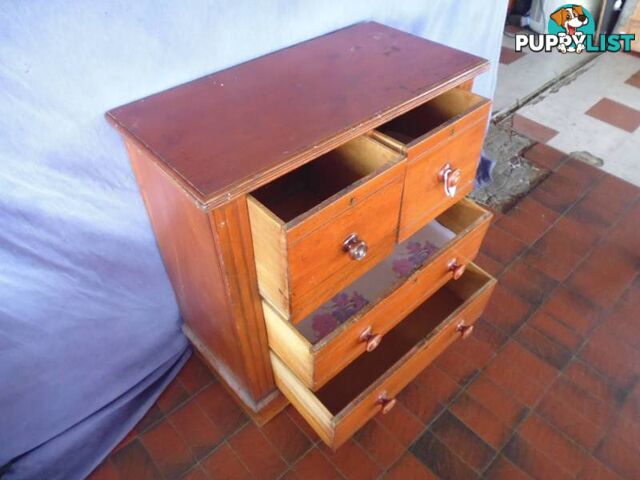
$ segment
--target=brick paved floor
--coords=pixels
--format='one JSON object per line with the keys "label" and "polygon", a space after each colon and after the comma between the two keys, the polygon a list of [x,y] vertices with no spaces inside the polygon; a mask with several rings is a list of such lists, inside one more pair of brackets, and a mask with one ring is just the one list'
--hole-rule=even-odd
{"label": "brick paved floor", "polygon": [[562,154],[540,143],[524,154],[527,158],[556,171],[506,215],[497,214],[477,262],[500,279],[490,305],[471,338],[452,347],[403,391],[396,407],[388,415],[376,417],[339,451],[331,453],[291,407],[260,429],[253,425],[198,360],[193,357],[143,420],[92,475],[92,479],[188,478],[193,479],[343,479],[474,479],[640,479],[640,189],[578,161],[564,159]]}

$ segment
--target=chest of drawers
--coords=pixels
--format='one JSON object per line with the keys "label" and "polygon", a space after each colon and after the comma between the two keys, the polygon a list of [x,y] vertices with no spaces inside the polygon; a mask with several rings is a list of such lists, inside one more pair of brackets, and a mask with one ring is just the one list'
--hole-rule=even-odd
{"label": "chest of drawers", "polygon": [[491,214],[464,197],[471,190],[490,111],[490,101],[470,92],[473,78],[488,68],[486,60],[374,23],[362,23],[285,49],[111,110],[106,116],[123,136],[184,321],[184,331],[197,351],[256,423],[266,422],[290,402],[327,443],[336,449],[372,416],[392,409],[397,393],[452,342],[468,337],[488,300],[496,281],[472,263],[489,224]]}

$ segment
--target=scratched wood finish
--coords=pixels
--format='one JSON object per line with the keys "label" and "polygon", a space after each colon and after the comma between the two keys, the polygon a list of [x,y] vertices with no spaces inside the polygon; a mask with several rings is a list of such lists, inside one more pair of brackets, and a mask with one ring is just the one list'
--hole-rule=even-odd
{"label": "scratched wood finish", "polygon": [[456,233],[456,237],[423,267],[401,282],[384,297],[373,301],[357,315],[341,325],[320,341],[314,344],[301,335],[297,328],[276,312],[267,302],[263,303],[270,347],[291,370],[297,375],[304,385],[314,391],[321,387],[346,366],[361,355],[366,355],[366,343],[360,340],[361,333],[370,326],[375,334],[384,335],[381,342],[385,343],[385,334],[399,323],[410,312],[451,279],[452,275],[449,265],[453,261],[460,265],[467,265],[475,258],[489,225],[492,215],[472,201],[464,199],[438,218],[439,222]]}
{"label": "scratched wood finish", "polygon": [[379,401],[382,395],[391,400],[429,364],[450,345],[462,336],[458,328],[461,323],[467,326],[472,325],[482,313],[495,286],[495,280],[472,263],[460,280],[450,282],[420,306],[387,335],[387,339],[377,349],[353,362],[316,393],[310,391],[274,352],[271,356],[276,382],[281,390],[326,444],[336,450],[370,419],[383,409]]}
{"label": "scratched wood finish", "polygon": [[[421,228],[426,223],[473,190],[477,165],[479,161],[490,111],[490,101],[461,88],[455,88],[450,90],[408,113],[393,120],[371,133],[374,138],[407,154],[407,167],[399,231],[399,240],[403,241]],[[443,182],[439,175],[441,170],[448,163],[452,169],[460,169],[461,175],[455,196],[450,197],[445,194]]]}
{"label": "scratched wood finish", "polygon": [[465,82],[489,68],[486,60],[376,23],[370,22],[355,25],[221,71],[111,110],[107,116],[119,129],[151,148],[157,159],[198,202],[213,206],[253,189],[418,105],[451,87]]}

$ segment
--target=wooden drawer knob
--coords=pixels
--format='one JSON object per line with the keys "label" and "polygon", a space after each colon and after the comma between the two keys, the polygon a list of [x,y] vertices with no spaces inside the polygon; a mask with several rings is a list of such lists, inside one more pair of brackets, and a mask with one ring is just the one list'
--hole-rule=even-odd
{"label": "wooden drawer knob", "polygon": [[343,243],[343,251],[348,252],[351,258],[355,260],[361,260],[366,257],[368,251],[368,247],[365,241],[361,240],[356,233],[352,233],[347,237]]}
{"label": "wooden drawer knob", "polygon": [[382,339],[382,335],[374,333],[372,328],[373,327],[369,326],[362,332],[359,338],[361,342],[366,342],[366,351],[370,352],[376,349],[380,344]]}
{"label": "wooden drawer knob", "polygon": [[468,325],[464,323],[464,321],[460,322],[462,323],[459,323],[456,329],[457,332],[460,332],[461,336],[462,339],[466,339],[472,334],[474,329],[474,325]]}
{"label": "wooden drawer knob", "polygon": [[383,415],[389,413],[396,403],[396,398],[389,398],[387,392],[385,391],[379,395],[377,403],[383,406],[381,411]]}
{"label": "wooden drawer knob", "polygon": [[464,273],[466,269],[466,265],[458,263],[457,259],[454,259],[449,262],[448,266],[449,270],[453,273],[452,277],[455,281],[456,280],[460,279]]}
{"label": "wooden drawer knob", "polygon": [[449,197],[454,197],[457,191],[457,187],[461,179],[462,171],[459,169],[453,169],[452,165],[448,163],[441,168],[439,175],[439,180],[443,183],[445,195]]}

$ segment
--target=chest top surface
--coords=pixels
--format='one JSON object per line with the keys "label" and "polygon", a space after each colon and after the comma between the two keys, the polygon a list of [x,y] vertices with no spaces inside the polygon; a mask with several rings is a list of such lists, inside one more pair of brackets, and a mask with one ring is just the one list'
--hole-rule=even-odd
{"label": "chest top surface", "polygon": [[164,168],[199,201],[210,206],[220,204],[236,195],[247,192],[345,142],[432,98],[444,87],[473,77],[488,68],[487,60],[370,21],[354,25],[195,80],[109,111],[106,117],[123,133],[148,148]]}

